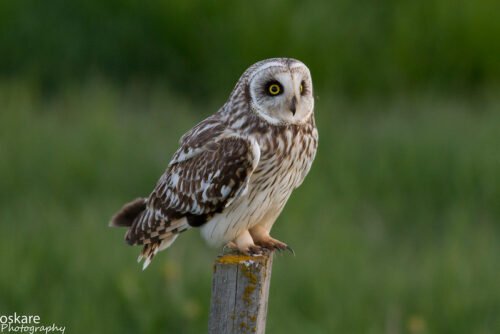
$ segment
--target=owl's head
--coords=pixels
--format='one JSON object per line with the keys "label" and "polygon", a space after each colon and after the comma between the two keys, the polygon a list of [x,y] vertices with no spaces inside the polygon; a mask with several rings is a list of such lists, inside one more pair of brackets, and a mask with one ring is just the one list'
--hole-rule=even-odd
{"label": "owl's head", "polygon": [[306,65],[297,60],[289,58],[275,58],[262,61],[255,64],[248,69],[243,76],[247,78],[246,82],[247,86],[247,92],[251,110],[268,122],[274,125],[295,124],[302,123],[308,120],[314,108],[313,87],[310,72]]}

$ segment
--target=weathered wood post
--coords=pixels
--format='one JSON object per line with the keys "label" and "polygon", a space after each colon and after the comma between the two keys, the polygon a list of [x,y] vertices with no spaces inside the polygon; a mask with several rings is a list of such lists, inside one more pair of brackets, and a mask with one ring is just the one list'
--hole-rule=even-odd
{"label": "weathered wood post", "polygon": [[215,261],[214,268],[211,303],[209,321],[209,334],[229,334],[252,333],[261,334],[265,333],[269,289],[271,276],[273,253],[267,253],[260,256],[249,256],[237,254],[228,254],[220,256]]}

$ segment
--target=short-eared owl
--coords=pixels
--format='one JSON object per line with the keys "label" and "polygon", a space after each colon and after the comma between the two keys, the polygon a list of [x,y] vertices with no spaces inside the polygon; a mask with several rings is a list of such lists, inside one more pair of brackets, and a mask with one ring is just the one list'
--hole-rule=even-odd
{"label": "short-eared owl", "polygon": [[112,218],[111,225],[127,227],[126,240],[130,245],[142,245],[143,249],[139,259],[145,259],[143,268],[147,267],[156,253],[170,246],[180,233],[194,227],[199,227],[203,236],[210,245],[218,246],[228,244],[246,254],[259,254],[263,249],[285,249],[288,245],[271,237],[269,233],[293,190],[301,184],[311,167],[317,149],[318,135],[313,114],[314,104],[312,81],[309,69],[300,61],[287,58],[275,58],[261,61],[248,68],[240,78],[226,103],[214,114],[201,122],[185,134],[180,140],[180,147],[175,153],[152,193],[146,198],[139,198],[127,204]]}

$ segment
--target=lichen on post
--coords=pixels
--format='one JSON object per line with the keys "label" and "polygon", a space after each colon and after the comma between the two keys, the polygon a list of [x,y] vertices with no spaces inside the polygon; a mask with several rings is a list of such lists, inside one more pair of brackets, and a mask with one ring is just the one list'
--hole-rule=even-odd
{"label": "lichen on post", "polygon": [[211,305],[209,323],[209,334],[248,333],[265,333],[268,298],[272,266],[272,253],[266,253],[259,256],[250,256],[238,254],[226,254],[218,257],[215,262],[214,268]]}

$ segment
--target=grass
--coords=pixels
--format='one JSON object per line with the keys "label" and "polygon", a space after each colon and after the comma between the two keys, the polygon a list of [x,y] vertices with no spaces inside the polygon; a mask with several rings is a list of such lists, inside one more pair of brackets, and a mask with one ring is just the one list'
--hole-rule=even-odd
{"label": "grass", "polygon": [[[500,260],[500,149],[500,99],[493,97],[438,97],[427,94],[384,101],[374,100],[353,101],[323,93],[317,103],[317,117],[320,130],[320,150],[310,176],[292,197],[274,229],[274,235],[293,246],[298,256],[277,256],[273,270],[268,321],[268,333],[497,333],[500,329],[500,285],[498,267]],[[180,237],[172,248],[158,256],[145,273],[135,261],[139,249],[126,246],[122,240],[124,231],[106,227],[110,216],[127,200],[149,193],[176,148],[178,138],[191,126],[215,109],[199,110],[185,101],[168,96],[158,89],[145,93],[132,88],[123,91],[99,82],[83,87],[73,87],[47,100],[25,83],[0,84],[2,108],[0,115],[0,314],[20,313],[40,315],[43,323],[65,325],[70,333],[200,333],[206,331],[210,293],[212,262],[218,251],[207,248],[194,230]]]}
{"label": "grass", "polygon": [[450,92],[461,89],[481,91],[483,87],[500,84],[499,44],[500,22],[495,14],[499,11],[497,0],[462,1],[426,0],[407,2],[387,1],[375,3],[368,1],[318,0],[312,5],[302,1],[283,1],[263,2],[257,6],[252,2],[187,2],[181,0],[148,2],[84,0],[41,2],[37,0],[0,1],[0,75],[36,77],[45,90],[49,92],[99,72],[118,83],[138,78],[171,82],[169,90],[199,98],[223,93],[234,84],[235,75],[259,60],[279,56],[293,57],[304,61],[312,70],[316,88],[333,88],[352,94],[390,94],[402,90],[424,89],[430,86],[437,90]]}

